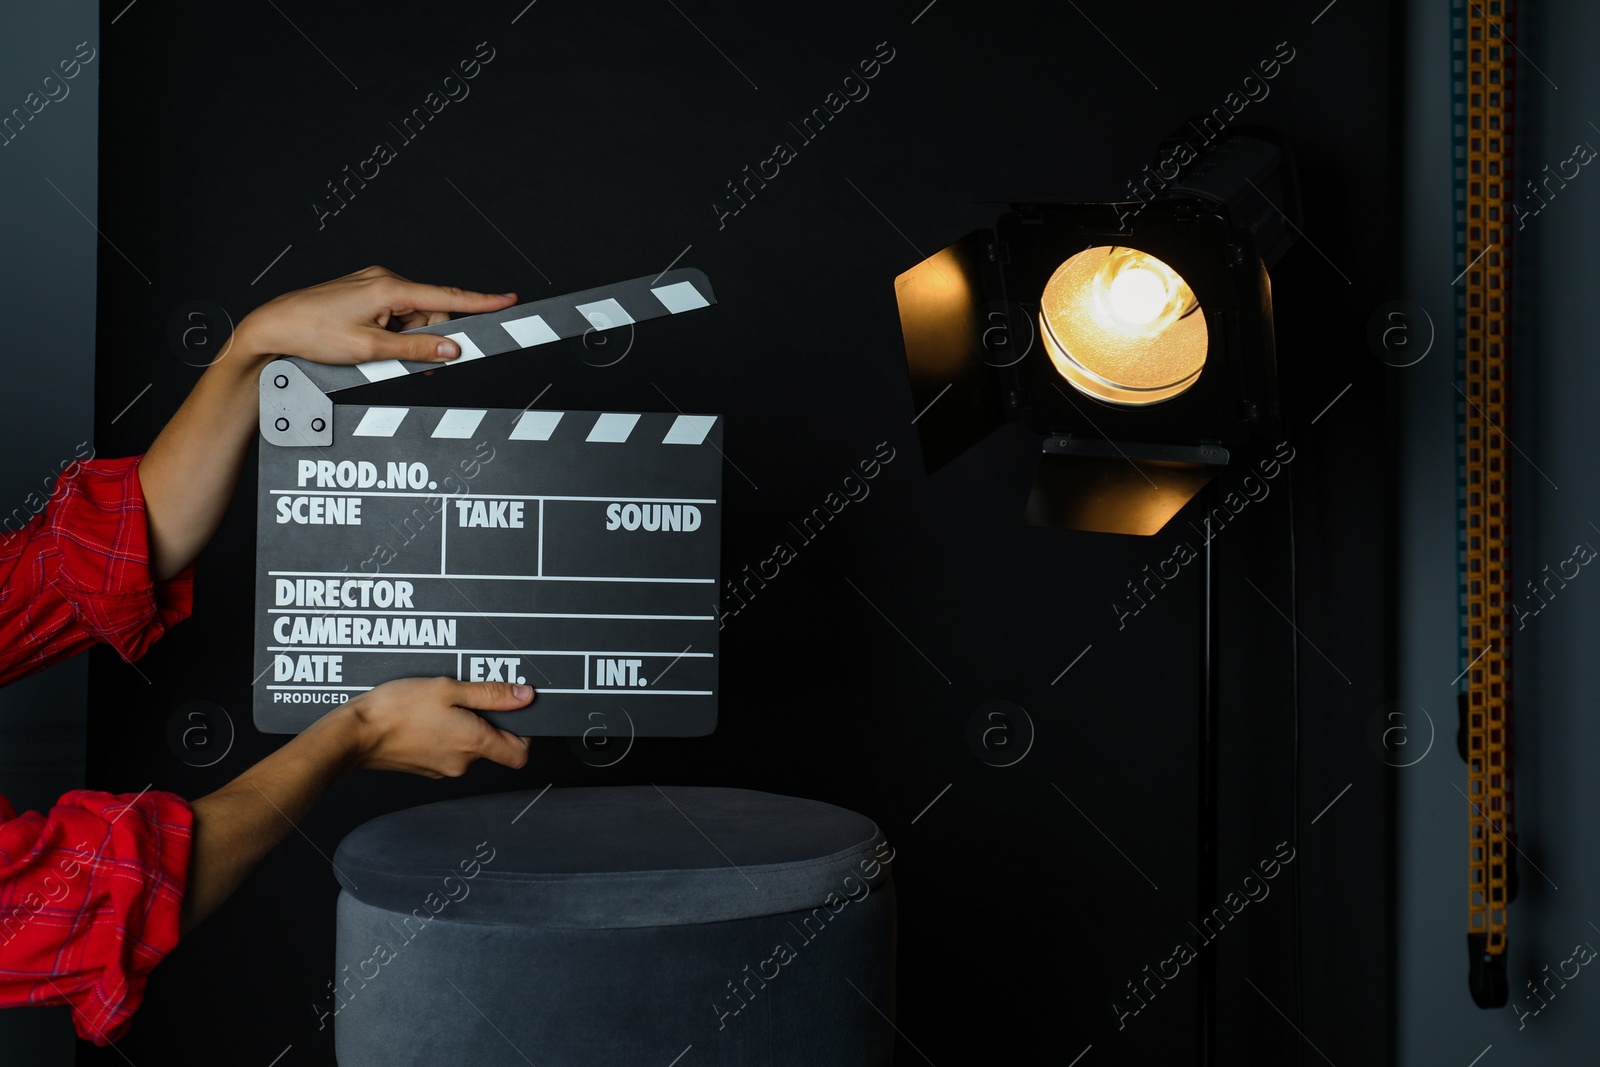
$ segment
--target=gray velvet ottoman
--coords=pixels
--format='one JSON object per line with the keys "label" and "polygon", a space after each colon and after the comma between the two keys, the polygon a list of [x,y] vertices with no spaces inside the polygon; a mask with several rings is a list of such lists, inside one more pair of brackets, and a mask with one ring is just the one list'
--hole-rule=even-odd
{"label": "gray velvet ottoman", "polygon": [[895,1008],[893,850],[872,820],[826,803],[739,789],[631,786],[500,793],[432,804],[375,818],[345,837],[333,859],[339,881],[335,994],[337,1059],[342,1066],[590,1067],[633,1064],[661,1067],[877,1067],[891,1062]]}

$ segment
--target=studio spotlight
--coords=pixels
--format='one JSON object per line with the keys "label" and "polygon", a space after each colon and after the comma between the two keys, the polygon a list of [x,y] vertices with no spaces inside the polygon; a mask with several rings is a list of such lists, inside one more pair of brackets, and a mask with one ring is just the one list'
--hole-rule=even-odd
{"label": "studio spotlight", "polygon": [[1170,175],[1146,200],[1094,204],[1016,203],[991,230],[977,230],[898,277],[896,289],[925,465],[930,473],[966,451],[1007,420],[1020,421],[1042,438],[1039,467],[1025,513],[1030,523],[1126,534],[1154,534],[1241,451],[1276,434],[1277,404],[1269,270],[1298,234],[1298,192],[1286,151],[1272,134],[1253,130],[1233,132],[1199,152],[1180,135],[1163,142],[1153,174]]}

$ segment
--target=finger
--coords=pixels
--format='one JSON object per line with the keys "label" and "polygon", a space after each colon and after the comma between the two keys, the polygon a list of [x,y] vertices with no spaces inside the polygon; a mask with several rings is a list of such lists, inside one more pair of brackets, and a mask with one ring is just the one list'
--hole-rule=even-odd
{"label": "finger", "polygon": [[381,277],[392,278],[400,280],[407,280],[380,265],[373,265],[343,276],[349,279],[369,279]]}
{"label": "finger", "polygon": [[462,682],[452,680],[451,701],[458,706],[479,711],[512,711],[525,707],[533,698],[534,692],[529,685],[506,682]]}
{"label": "finger", "polygon": [[485,294],[448,286],[435,286],[405,281],[397,281],[391,290],[391,303],[421,310],[478,313],[500,310],[516,302],[516,294]]}
{"label": "finger", "polygon": [[516,735],[503,729],[490,728],[476,752],[479,757],[519,770],[527,764],[530,751],[530,739]]}
{"label": "finger", "polygon": [[432,334],[402,334],[383,329],[373,328],[367,331],[365,350],[362,354],[362,361],[398,359],[422,362],[447,362],[460,357],[460,347],[455,341]]}

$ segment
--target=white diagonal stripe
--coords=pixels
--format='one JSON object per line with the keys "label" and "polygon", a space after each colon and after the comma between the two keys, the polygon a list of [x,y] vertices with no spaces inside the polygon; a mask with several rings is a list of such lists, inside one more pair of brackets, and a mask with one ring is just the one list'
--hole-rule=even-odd
{"label": "white diagonal stripe", "polygon": [[652,288],[651,292],[656,296],[669,312],[673,314],[709,306],[709,301],[688,281],[682,281],[664,287]]}
{"label": "white diagonal stripe", "polygon": [[444,438],[463,439],[471,437],[486,414],[484,409],[448,409],[430,434],[434,438]]}
{"label": "white diagonal stripe", "polygon": [[530,411],[522,412],[509,435],[509,440],[525,440],[548,441],[564,413],[555,411]]}
{"label": "white diagonal stripe", "polygon": [[631,324],[635,321],[616,299],[608,298],[603,300],[577,305],[576,309],[594,328],[602,330]]}
{"label": "white diagonal stripe", "polygon": [[464,332],[459,332],[445,335],[459,344],[461,351],[460,357],[452,362],[463,362],[483,358],[485,354],[476,345]]}
{"label": "white diagonal stripe", "polygon": [[682,414],[678,416],[663,439],[663,444],[675,444],[698,445],[702,443],[716,421],[716,416]]}
{"label": "white diagonal stripe", "polygon": [[527,348],[552,342],[561,338],[538,314],[501,323],[502,327],[520,347]]}
{"label": "white diagonal stripe", "polygon": [[402,407],[369,407],[353,432],[353,436],[384,437],[392,437],[410,409]]}
{"label": "white diagonal stripe", "polygon": [[408,373],[399,361],[390,359],[357,364],[357,367],[370,383],[404,375]]}
{"label": "white diagonal stripe", "polygon": [[621,443],[626,441],[640,417],[638,414],[603,413],[598,418],[585,439],[589,442]]}

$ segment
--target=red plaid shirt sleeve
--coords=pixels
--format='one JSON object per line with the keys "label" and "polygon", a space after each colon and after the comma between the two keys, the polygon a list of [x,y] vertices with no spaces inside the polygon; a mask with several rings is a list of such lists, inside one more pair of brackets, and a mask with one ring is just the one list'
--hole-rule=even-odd
{"label": "red plaid shirt sleeve", "polygon": [[17,818],[7,801],[0,801],[0,1007],[68,1004],[78,1036],[102,1046],[121,1038],[141,1002],[148,973],[176,946],[191,843],[192,810],[181,798],[162,792],[118,795],[80,790],[67,793],[47,816],[30,811]]}
{"label": "red plaid shirt sleeve", "polygon": [[145,504],[137,472],[139,457],[81,462],[62,474],[45,509],[21,530],[0,533],[0,650],[0,686],[104,642],[131,663],[170,627],[192,611],[192,566],[162,584],[151,582]]}
{"label": "red plaid shirt sleeve", "polygon": [[[124,796],[81,790],[64,795],[47,816],[31,811],[18,816],[0,796],[0,1007],[69,1004],[78,1035],[103,1046],[121,1036],[141,1002],[147,975],[177,943],[194,818],[185,800],[160,791]],[[165,583],[151,581],[145,504],[135,458],[81,462],[63,473],[42,513],[20,530],[0,532],[0,685],[16,680],[104,641],[130,663],[192,609],[192,566]]]}

